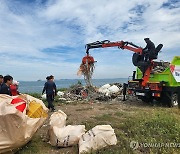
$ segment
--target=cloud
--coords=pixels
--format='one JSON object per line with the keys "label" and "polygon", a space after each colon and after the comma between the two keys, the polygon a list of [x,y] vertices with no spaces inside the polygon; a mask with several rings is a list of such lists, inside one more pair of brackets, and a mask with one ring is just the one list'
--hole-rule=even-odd
{"label": "cloud", "polygon": [[[180,9],[180,2],[175,0],[133,0],[128,1],[124,0],[113,0],[115,1],[105,0],[102,1],[98,0],[87,1],[81,0],[45,0],[47,1],[39,0],[28,1],[12,0],[0,0],[0,53],[2,58],[1,65],[0,74],[13,74],[19,80],[32,80],[43,79],[46,75],[51,74],[57,75],[60,78],[77,78],[76,73],[82,58],[85,54],[84,46],[86,43],[108,39],[112,41],[118,41],[122,40],[129,41],[141,46],[145,46],[143,39],[145,37],[150,37],[156,45],[163,43],[164,47],[158,59],[171,60],[175,55],[179,55],[180,27],[180,17],[179,13]],[[98,62],[94,76],[95,78],[122,77],[127,77],[132,74],[133,66],[131,60],[132,53],[128,51],[122,51],[116,48],[109,48],[107,49],[98,49],[90,51]]]}

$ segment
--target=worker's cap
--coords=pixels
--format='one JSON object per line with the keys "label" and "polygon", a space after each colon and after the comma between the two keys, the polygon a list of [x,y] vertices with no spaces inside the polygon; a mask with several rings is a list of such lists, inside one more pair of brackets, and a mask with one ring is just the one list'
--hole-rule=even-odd
{"label": "worker's cap", "polygon": [[144,38],[145,41],[150,39],[148,38]]}
{"label": "worker's cap", "polygon": [[13,85],[19,85],[19,82],[15,80],[13,80]]}
{"label": "worker's cap", "polygon": [[52,79],[55,77],[52,75],[49,76],[51,80]]}
{"label": "worker's cap", "polygon": [[46,79],[49,80],[50,78],[50,76],[47,76]]}

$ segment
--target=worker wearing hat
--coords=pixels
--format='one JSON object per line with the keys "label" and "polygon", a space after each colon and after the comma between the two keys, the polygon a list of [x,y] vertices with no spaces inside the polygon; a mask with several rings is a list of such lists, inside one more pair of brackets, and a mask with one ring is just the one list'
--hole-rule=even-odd
{"label": "worker wearing hat", "polygon": [[145,41],[147,45],[146,46],[143,50],[147,50],[146,49],[150,51],[153,50],[154,51],[155,50],[155,46],[153,42],[148,38],[144,38]]}
{"label": "worker wearing hat", "polygon": [[55,76],[51,75],[46,77],[47,81],[44,85],[44,87],[42,93],[43,95],[46,90],[46,97],[48,104],[48,109],[51,109],[52,112],[56,111],[55,110],[53,103],[54,99],[54,96],[57,95],[56,83],[55,85],[54,81],[54,77]]}
{"label": "worker wearing hat", "polygon": [[144,56],[145,54],[145,61],[151,60],[156,57],[155,56],[154,54],[156,53],[154,53],[155,51],[155,46],[153,42],[148,38],[144,38],[145,42],[146,42],[146,46],[143,50]]}
{"label": "worker wearing hat", "polygon": [[13,80],[13,82],[10,86],[10,88],[12,96],[14,96],[19,95],[18,88],[19,82],[15,80]]}

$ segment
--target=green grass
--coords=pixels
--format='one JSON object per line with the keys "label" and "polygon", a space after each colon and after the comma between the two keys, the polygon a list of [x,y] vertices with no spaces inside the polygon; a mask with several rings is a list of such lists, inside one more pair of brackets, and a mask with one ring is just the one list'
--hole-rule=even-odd
{"label": "green grass", "polygon": [[51,145],[46,143],[47,142],[43,142],[41,138],[41,137],[36,134],[35,134],[32,140],[28,143],[22,148],[17,152],[15,153],[18,154],[33,154],[37,153],[39,154],[43,154],[44,152],[45,151],[51,148]]}
{"label": "green grass", "polygon": [[130,147],[130,142],[132,141],[136,141],[139,143],[175,143],[180,143],[180,122],[179,113],[168,112],[171,110],[161,109],[163,110],[154,109],[153,111],[147,112],[139,110],[139,112],[135,112],[132,116],[132,114],[128,114],[128,112],[124,113],[116,112],[114,115],[106,114],[94,118],[98,121],[96,121],[86,122],[85,124],[88,128],[92,128],[93,127],[97,124],[111,124],[111,125],[115,130],[116,136],[117,134],[118,143],[117,145],[109,147],[96,151],[96,153],[110,154],[110,153],[114,154],[115,153],[137,153],[141,152],[146,153],[180,153],[180,148],[171,148],[163,147],[159,148],[155,147],[150,148],[146,147],[139,147],[138,149],[134,150]]}
{"label": "green grass", "polygon": [[117,112],[113,115],[120,117],[124,115],[126,113],[122,112]]}
{"label": "green grass", "polygon": [[[176,148],[170,147],[172,148],[162,147],[161,148],[155,147],[140,147],[134,150],[130,147],[130,142],[135,141],[139,143],[145,143],[149,144],[156,143],[180,143],[180,110],[171,108],[153,107],[147,107],[139,108],[135,107],[123,109],[123,111],[119,111],[115,106],[114,109],[114,113],[108,113],[108,108],[113,109],[113,105],[107,105],[104,110],[106,107],[107,113],[102,115],[95,115],[89,120],[84,119],[82,123],[86,126],[86,130],[89,130],[97,125],[110,124],[115,131],[116,136],[118,141],[117,145],[107,147],[100,150],[94,151],[91,153],[104,154],[124,154],[128,153],[132,154],[139,153],[163,153],[167,154],[174,153],[180,153],[180,148]],[[39,135],[35,135],[31,142],[30,142],[20,150],[17,154],[21,154],[28,153],[26,154],[36,153],[40,154],[43,153],[47,153],[55,149],[45,142],[43,142]],[[75,152],[73,153],[78,153],[78,148],[79,147],[75,146],[70,149]],[[63,152],[65,153],[68,151],[66,147],[63,149],[59,149],[59,153]],[[83,108],[82,109],[78,109],[75,111],[91,110],[91,108]],[[59,100],[54,101],[55,105],[60,104]]]}
{"label": "green grass", "polygon": [[94,108],[90,107],[86,107],[88,108],[84,108],[76,109],[76,111],[83,111],[92,110]]}
{"label": "green grass", "polygon": [[67,91],[69,89],[67,88],[58,88],[57,91]]}
{"label": "green grass", "polygon": [[41,99],[41,94],[39,93],[27,93],[27,94],[39,99]]}
{"label": "green grass", "polygon": [[[42,138],[36,133],[30,142],[28,143],[17,151],[15,154],[43,154],[64,153],[69,153],[74,154],[78,153],[78,146],[76,145],[72,146],[74,147],[61,148],[56,147],[52,147],[49,143],[46,142],[48,141],[42,141]],[[69,152],[72,151],[72,148],[73,148],[73,152]],[[61,152],[62,151],[64,152]]]}

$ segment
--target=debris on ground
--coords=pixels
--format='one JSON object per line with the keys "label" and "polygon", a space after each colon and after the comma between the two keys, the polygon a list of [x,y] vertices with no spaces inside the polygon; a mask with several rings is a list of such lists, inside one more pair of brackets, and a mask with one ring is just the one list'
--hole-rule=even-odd
{"label": "debris on ground", "polygon": [[91,150],[95,150],[100,149],[109,145],[116,145],[117,143],[117,139],[115,134],[114,131],[110,125],[98,125],[87,132],[86,133],[85,126],[86,125],[65,125],[67,116],[63,111],[59,110],[58,111],[52,114],[50,118],[50,124],[48,132],[50,144],[53,146],[58,147],[67,147],[80,144],[79,145],[79,153],[90,152]]}
{"label": "debris on ground", "polygon": [[104,86],[100,87],[98,91],[101,93],[106,94],[104,95],[109,96],[113,94],[116,94],[122,90],[121,87],[123,86],[118,87],[117,85],[112,85],[112,86],[109,84],[105,84]]}
{"label": "debris on ground", "polygon": [[57,94],[59,97],[63,97],[64,96],[64,92],[58,91]]}
{"label": "debris on ground", "polygon": [[70,87],[70,88],[63,92],[58,91],[59,94],[64,94],[58,96],[59,98],[57,99],[63,101],[67,103],[77,101],[107,101],[115,99],[120,99],[118,98],[122,97],[122,84],[119,83],[107,84],[104,85],[99,88],[94,86],[84,86],[80,83],[79,83]]}
{"label": "debris on ground", "polygon": [[[79,102],[82,101],[90,102],[109,101],[114,99],[118,100],[122,100],[122,84],[120,83],[116,83],[106,84],[100,87],[83,85],[81,82],[78,82],[78,83],[71,86],[65,91],[58,91],[57,94],[57,99],[65,103]],[[40,97],[43,99],[47,98],[46,97],[46,94],[44,94]]]}
{"label": "debris on ground", "polygon": [[79,141],[79,154],[84,153],[89,153],[93,150],[97,150],[110,145],[115,145],[117,144],[117,140],[116,136],[114,132],[114,129],[109,125],[97,125],[86,133],[87,134],[82,135]]}
{"label": "debris on ground", "polygon": [[23,94],[20,95],[16,97],[8,96],[9,95],[0,94],[0,153],[11,153],[17,150],[31,140],[31,139],[37,130],[42,126],[48,115],[47,114],[48,110],[42,101],[29,95]]}
{"label": "debris on ground", "polygon": [[[91,81],[95,66],[95,62],[96,62],[93,57],[88,54],[84,57],[83,56],[82,62],[79,69],[77,73],[78,76],[83,75],[86,83],[86,86],[83,86],[80,82],[70,87],[68,90],[64,91],[59,91],[57,92],[58,100],[63,101],[67,103],[71,103],[74,101],[81,101],[81,100],[90,102],[99,101],[109,101],[109,100],[122,98],[122,84],[118,83],[110,84],[106,84],[99,88],[94,86],[93,86]],[[46,95],[45,95],[40,96],[44,99],[45,97],[46,99]]]}

